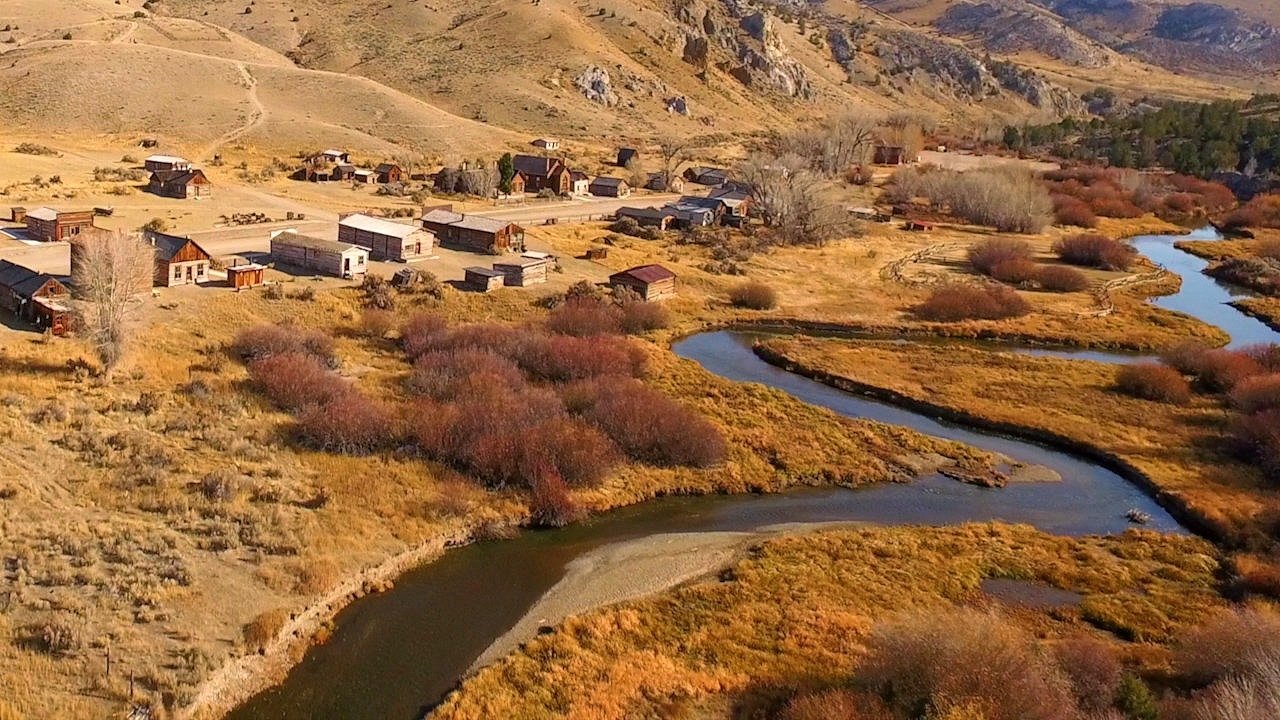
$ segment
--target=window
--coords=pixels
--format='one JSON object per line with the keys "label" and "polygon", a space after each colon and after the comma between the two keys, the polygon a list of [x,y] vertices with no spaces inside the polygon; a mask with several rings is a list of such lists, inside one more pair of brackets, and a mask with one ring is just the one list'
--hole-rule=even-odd
{"label": "window", "polygon": [[173,269],[173,280],[181,280],[181,266],[177,266],[175,265]]}
{"label": "window", "polygon": [[357,259],[357,264],[362,267],[365,263],[365,257],[363,256],[358,256]]}
{"label": "window", "polygon": [[202,278],[206,275],[206,265],[201,264],[197,266],[197,275]]}

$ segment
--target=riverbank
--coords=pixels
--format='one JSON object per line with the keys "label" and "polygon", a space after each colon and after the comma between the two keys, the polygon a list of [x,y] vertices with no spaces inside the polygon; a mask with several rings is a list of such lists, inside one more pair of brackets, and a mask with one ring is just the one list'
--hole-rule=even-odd
{"label": "riverbank", "polygon": [[1276,332],[1280,332],[1280,298],[1264,298],[1260,297],[1234,301],[1232,305],[1244,313],[1263,322]]}
{"label": "riverbank", "polygon": [[1233,547],[1244,549],[1269,546],[1269,526],[1280,513],[1280,504],[1255,469],[1236,461],[1217,438],[1225,428],[1226,415],[1212,399],[1198,396],[1189,406],[1174,406],[1127,397],[1113,390],[1115,367],[1101,363],[990,352],[960,347],[909,346],[796,337],[770,339],[757,347],[757,354],[768,362],[824,383],[961,422],[1055,445],[1102,463],[1147,489],[1186,524]]}
{"label": "riverbank", "polygon": [[574,616],[468,680],[429,716],[435,720],[485,720],[498,717],[585,717],[612,720],[680,709],[689,717],[720,716],[730,708],[759,706],[786,688],[839,685],[857,664],[867,632],[878,622],[906,611],[930,612],[960,604],[991,607],[980,587],[986,577],[1025,580],[1082,595],[1079,606],[1044,610],[1020,608],[1007,617],[1049,639],[1086,634],[1113,644],[1117,635],[1140,643],[1127,653],[1137,665],[1160,654],[1160,643],[1226,604],[1216,591],[1214,548],[1201,539],[1136,532],[1113,537],[1065,538],[1047,535],[1023,526],[977,524],[951,528],[884,528],[806,533],[765,540],[713,581],[689,584],[668,592]]}

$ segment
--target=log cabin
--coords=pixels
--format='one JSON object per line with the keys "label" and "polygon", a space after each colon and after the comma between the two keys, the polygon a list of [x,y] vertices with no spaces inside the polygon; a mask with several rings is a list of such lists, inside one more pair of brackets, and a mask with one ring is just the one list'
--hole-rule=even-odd
{"label": "log cabin", "polygon": [[191,169],[191,163],[187,160],[181,157],[168,155],[152,155],[144,159],[144,168],[149,172],[183,171]]}
{"label": "log cabin", "polygon": [[70,292],[64,284],[54,277],[5,260],[0,260],[0,307],[22,320],[60,336],[65,335],[70,330],[71,312],[69,306]]}
{"label": "log cabin", "polygon": [[676,275],[668,269],[658,264],[650,264],[634,267],[614,274],[609,277],[609,283],[615,292],[622,290],[634,291],[644,301],[656,301],[674,297],[676,293]]}
{"label": "log cabin", "polygon": [[469,289],[480,292],[488,292],[503,286],[505,281],[505,276],[497,270],[473,266],[464,269],[464,284]]}
{"label": "log cabin", "polygon": [[373,170],[377,177],[377,182],[382,184],[397,183],[402,182],[404,174],[402,169],[399,165],[392,163],[381,163]]}
{"label": "log cabin", "polygon": [[208,280],[212,258],[199,244],[187,237],[172,235],[148,230],[143,237],[155,248],[155,263],[154,284],[158,287],[170,287],[203,283]]}
{"label": "log cabin", "polygon": [[368,250],[371,259],[405,262],[430,253],[436,236],[424,228],[357,213],[343,217],[339,222],[338,241],[360,246]]}
{"label": "log cabin", "polygon": [[631,193],[631,189],[626,180],[619,178],[604,176],[598,176],[589,184],[589,193],[594,196],[621,198],[628,197]]}

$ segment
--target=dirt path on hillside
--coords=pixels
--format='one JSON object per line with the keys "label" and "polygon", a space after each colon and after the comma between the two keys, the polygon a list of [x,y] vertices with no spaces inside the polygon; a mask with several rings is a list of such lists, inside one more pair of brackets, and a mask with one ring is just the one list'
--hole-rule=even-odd
{"label": "dirt path on hillside", "polygon": [[255,76],[250,72],[247,63],[237,62],[236,68],[247,84],[248,96],[253,109],[249,118],[244,124],[226,133],[217,139],[200,154],[200,158],[210,158],[222,147],[238,139],[262,124],[266,117],[267,111],[257,92],[258,82]]}

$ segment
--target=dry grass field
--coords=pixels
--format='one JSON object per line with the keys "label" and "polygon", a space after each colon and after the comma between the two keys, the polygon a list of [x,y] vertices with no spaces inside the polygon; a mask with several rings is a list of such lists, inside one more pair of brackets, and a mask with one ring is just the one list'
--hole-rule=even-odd
{"label": "dry grass field", "polygon": [[[844,685],[861,660],[868,633],[875,624],[908,613],[936,613],[957,604],[988,608],[998,604],[979,590],[984,578],[1018,578],[1081,594],[1080,605],[1050,609],[1004,608],[1012,623],[1029,629],[1049,647],[1059,638],[1089,635],[1117,645],[1128,664],[1158,668],[1167,661],[1163,643],[1224,605],[1215,588],[1214,549],[1202,541],[1135,532],[1112,538],[1066,539],[1044,535],[1022,526],[972,525],[949,529],[889,529],[828,531],[764,541],[717,578],[691,584],[661,596],[625,603],[573,618],[470,679],[431,716],[445,720],[478,720],[496,717],[620,718],[670,716],[695,719],[728,717],[745,708],[767,708],[794,688]],[[1139,639],[1132,643],[1117,642],[1116,635]]]}

